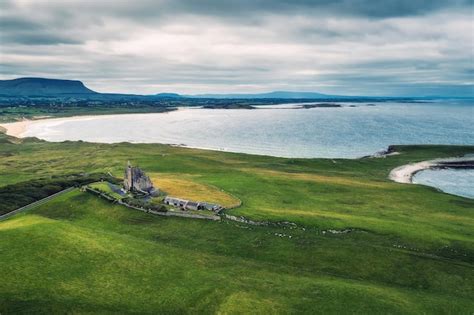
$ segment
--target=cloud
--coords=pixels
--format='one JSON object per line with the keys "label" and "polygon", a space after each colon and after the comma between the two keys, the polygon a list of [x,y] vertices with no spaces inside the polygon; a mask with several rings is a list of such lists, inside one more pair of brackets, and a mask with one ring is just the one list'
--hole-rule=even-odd
{"label": "cloud", "polygon": [[0,75],[4,78],[23,76],[37,76],[79,79],[96,90],[114,92],[149,93],[172,91],[187,93],[222,92],[251,92],[288,89],[344,94],[387,95],[410,93],[457,93],[472,94],[473,26],[470,1],[405,0],[391,1],[348,0],[290,1],[284,0],[223,1],[211,0],[195,1],[147,0],[125,1],[58,1],[9,0],[1,2],[0,19]]}
{"label": "cloud", "polygon": [[293,14],[308,13],[312,15],[324,15],[329,14],[375,18],[421,15],[448,8],[465,8],[471,5],[470,0],[386,0],[382,1],[364,0],[232,0],[225,1],[217,0],[141,0],[137,1],[115,0],[112,5],[111,1],[71,0],[67,1],[55,0],[44,1],[28,0],[22,0],[14,1],[10,0],[9,6],[26,9],[30,8],[46,10],[55,13],[78,10],[86,14],[94,12],[101,14],[115,15],[129,19],[141,19],[148,18],[153,19],[164,16],[188,14],[204,16],[214,16],[219,18],[260,16],[268,14]]}

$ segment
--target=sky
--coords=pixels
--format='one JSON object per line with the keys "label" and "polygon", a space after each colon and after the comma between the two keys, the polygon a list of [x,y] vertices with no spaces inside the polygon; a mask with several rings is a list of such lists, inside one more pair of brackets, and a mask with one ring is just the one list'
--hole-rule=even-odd
{"label": "sky", "polygon": [[102,92],[153,94],[163,92],[174,92],[188,94],[213,93],[253,93],[279,90],[292,91],[308,91],[345,95],[423,96],[427,95],[474,96],[474,35],[473,0],[467,0],[221,0],[0,0],[0,79],[23,77],[40,77],[82,80],[89,88]]}

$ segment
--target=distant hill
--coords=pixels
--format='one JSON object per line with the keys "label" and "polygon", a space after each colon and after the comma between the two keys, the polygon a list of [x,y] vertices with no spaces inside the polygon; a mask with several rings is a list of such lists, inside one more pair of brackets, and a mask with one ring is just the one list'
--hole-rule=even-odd
{"label": "distant hill", "polygon": [[146,101],[151,101],[163,99],[176,102],[185,101],[182,99],[215,99],[219,100],[234,99],[242,99],[247,100],[254,99],[264,99],[289,103],[293,100],[346,101],[372,101],[399,100],[430,99],[434,97],[392,97],[370,96],[355,96],[333,95],[311,92],[283,91],[275,91],[264,93],[257,93],[253,94],[247,93],[217,94],[196,94],[192,95],[180,94],[169,92],[150,95],[111,93],[104,93],[96,92],[86,87],[81,81],[75,80],[68,80],[26,77],[9,80],[0,80],[0,97],[9,98],[23,97],[27,96],[31,98],[63,98],[63,97],[86,100],[113,101],[127,100]]}
{"label": "distant hill", "polygon": [[340,98],[345,96],[340,96],[323,94],[314,92],[302,92],[280,91],[274,91],[274,92],[251,94],[238,94],[240,93],[232,94],[211,94],[189,95],[185,95],[185,97],[198,98],[203,98],[240,99],[264,99],[262,98],[271,99],[319,99]]}
{"label": "distant hill", "polygon": [[176,93],[160,93],[153,95],[157,97],[168,98],[178,98],[182,97],[182,96]]}
{"label": "distant hill", "polygon": [[77,94],[79,95],[96,94],[97,92],[93,91],[85,86],[81,81],[38,78],[17,78],[19,79],[7,80],[0,80],[0,95],[40,96],[65,95]]}

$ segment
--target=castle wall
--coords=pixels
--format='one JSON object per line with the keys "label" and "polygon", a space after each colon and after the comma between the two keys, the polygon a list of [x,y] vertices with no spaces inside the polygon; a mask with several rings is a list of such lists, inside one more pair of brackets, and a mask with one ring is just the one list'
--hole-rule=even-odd
{"label": "castle wall", "polygon": [[128,164],[125,171],[124,182],[124,188],[129,191],[134,190],[138,191],[149,192],[154,189],[153,184],[150,179],[141,169],[137,167],[133,167]]}

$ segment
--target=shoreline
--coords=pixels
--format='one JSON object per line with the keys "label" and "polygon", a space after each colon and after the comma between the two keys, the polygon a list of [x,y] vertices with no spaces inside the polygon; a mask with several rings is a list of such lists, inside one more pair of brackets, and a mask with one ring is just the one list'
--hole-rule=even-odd
{"label": "shoreline", "polygon": [[[51,121],[58,121],[67,119],[69,121],[92,119],[98,117],[111,117],[125,115],[138,115],[161,114],[165,114],[177,110],[207,109],[201,106],[197,107],[189,106],[179,106],[171,110],[161,112],[137,113],[125,113],[103,114],[94,114],[78,115],[57,117],[53,116],[38,116],[31,119],[23,117],[21,120],[10,122],[0,123],[0,128],[6,129],[5,134],[11,136],[18,138],[25,138],[24,134],[27,130],[28,126],[37,121],[42,121],[46,120]],[[318,102],[298,102],[296,103],[289,103],[269,105],[255,105],[255,109],[304,109],[303,105],[314,104]],[[211,150],[228,152],[234,152],[218,149],[214,149],[201,147],[196,147],[180,144],[179,145],[164,143],[159,143],[190,148]],[[373,155],[360,156],[359,158],[366,157],[370,157]],[[343,107],[350,108],[350,106],[341,106]],[[372,155],[379,154],[378,151]],[[212,108],[215,109],[223,109],[221,108]],[[243,153],[241,152],[235,152],[233,153]]]}
{"label": "shoreline", "polygon": [[437,159],[419,162],[418,163],[406,164],[398,167],[391,170],[388,177],[391,180],[398,183],[413,184],[413,178],[418,172],[429,169],[444,168],[459,168],[457,167],[450,167],[450,164],[453,163],[468,162],[473,164],[472,165],[468,165],[464,168],[472,169],[474,164],[474,156],[465,156],[459,157]]}
{"label": "shoreline", "polygon": [[[45,121],[61,124],[62,122],[75,121],[83,121],[104,118],[111,118],[126,115],[131,115],[136,116],[140,115],[161,114],[171,113],[170,111],[155,113],[121,113],[82,115],[60,117],[48,116],[37,116],[32,119],[23,117],[22,120],[12,122],[0,123],[0,133],[17,138],[35,137],[34,135],[30,136],[26,135],[29,127],[33,124]],[[281,155],[277,155],[259,152],[260,153],[244,152],[221,147],[217,148],[210,147],[189,145],[184,143],[174,142],[140,142],[130,141],[102,142],[86,141],[84,142],[97,143],[120,143],[124,142],[129,143],[144,143],[151,144],[151,143],[191,149],[206,150],[229,153],[242,154],[265,156],[280,158],[315,159],[343,159],[354,160],[372,158],[384,158],[401,154],[395,150],[397,145],[388,145],[387,149],[383,150],[379,150],[372,154],[352,157],[298,157]],[[426,169],[440,167],[451,167],[448,165],[439,165],[436,163],[449,162],[459,162],[464,160],[457,158],[439,159],[403,165],[391,170],[388,178],[399,183],[412,183],[412,177],[418,172]],[[198,108],[186,107],[177,107],[172,111],[185,110],[193,110]],[[474,165],[474,156],[467,160]],[[57,141],[45,140],[51,142],[63,142]],[[451,144],[441,144],[445,146]]]}
{"label": "shoreline", "polygon": [[15,122],[6,123],[0,124],[0,128],[4,128],[5,130],[5,134],[11,136],[18,138],[22,138],[22,136],[26,131],[27,128],[30,123],[34,121],[29,119],[23,118],[22,120]]}
{"label": "shoreline", "polygon": [[124,115],[137,115],[160,114],[166,114],[171,111],[164,111],[166,112],[148,113],[129,113],[107,114],[85,115],[66,116],[64,117],[42,116],[35,119],[22,118],[22,120],[16,121],[14,122],[0,123],[0,128],[6,129],[5,134],[11,136],[18,138],[23,138],[26,136],[22,135],[26,132],[28,126],[38,121],[46,121],[44,120],[53,121],[58,121],[65,120],[70,121],[85,120],[97,118],[108,117],[112,117]]}

